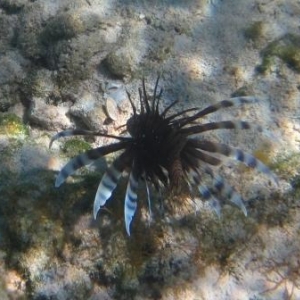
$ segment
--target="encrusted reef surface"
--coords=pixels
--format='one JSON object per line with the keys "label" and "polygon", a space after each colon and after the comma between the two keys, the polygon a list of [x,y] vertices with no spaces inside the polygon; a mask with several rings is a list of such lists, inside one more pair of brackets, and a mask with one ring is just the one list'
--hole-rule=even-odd
{"label": "encrusted reef surface", "polygon": [[[1,0],[0,5],[0,292],[0,299],[150,299],[233,299],[239,300],[300,299],[300,148],[300,37],[299,28],[300,4],[296,1],[191,0],[187,1],[83,0],[57,0],[49,1]],[[107,138],[73,138],[56,141],[50,151],[48,147],[52,135],[67,128],[82,128],[120,135],[131,111],[126,92],[126,88],[137,102],[141,77],[147,78],[147,88],[153,88],[158,71],[161,75],[160,86],[164,88],[162,103],[167,106],[173,100],[178,100],[177,110],[203,106],[237,95],[255,95],[261,100],[257,103],[218,113],[220,119],[247,119],[263,128],[262,133],[251,130],[241,133],[218,130],[213,138],[252,153],[270,167],[279,178],[279,186],[273,185],[266,176],[231,162],[221,171],[244,197],[248,211],[248,218],[232,206],[225,206],[219,219],[197,196],[192,199],[188,192],[173,197],[164,193],[164,209],[157,209],[150,223],[146,203],[147,196],[141,190],[139,208],[132,225],[132,235],[128,237],[124,228],[123,205],[126,182],[122,180],[112,198],[94,221],[92,217],[93,200],[100,179],[112,156],[78,172],[58,189],[54,185],[56,175],[66,161],[83,151],[112,142]],[[152,195],[154,203],[160,195]]]}

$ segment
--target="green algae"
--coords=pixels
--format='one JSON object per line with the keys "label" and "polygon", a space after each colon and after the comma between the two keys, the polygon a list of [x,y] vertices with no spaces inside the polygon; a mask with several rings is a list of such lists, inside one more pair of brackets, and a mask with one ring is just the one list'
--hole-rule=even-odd
{"label": "green algae", "polygon": [[62,147],[62,151],[69,157],[73,157],[92,148],[90,144],[81,139],[75,138],[71,139],[69,139],[64,143]]}
{"label": "green algae", "polygon": [[252,94],[253,94],[252,87],[245,85],[247,86],[243,86],[238,89],[231,94],[231,97],[239,97],[248,96]]}
{"label": "green algae", "polygon": [[7,135],[10,137],[24,137],[29,135],[28,127],[23,124],[22,119],[14,114],[10,113],[4,113],[0,115],[0,134]]}
{"label": "green algae", "polygon": [[60,40],[66,40],[71,39],[75,37],[86,29],[84,26],[83,22],[80,17],[79,12],[72,11],[70,12],[64,13],[56,16],[48,21],[46,26],[41,34],[40,38],[43,44],[47,45],[55,43]]}
{"label": "green algae", "polygon": [[288,33],[282,37],[268,44],[266,48],[261,51],[262,60],[262,64],[256,68],[259,73],[267,73],[275,62],[275,57],[279,58],[289,67],[296,72],[300,74],[300,36]]}
{"label": "green algae", "polygon": [[276,161],[271,166],[272,169],[282,178],[288,180],[290,180],[297,175],[299,175],[300,169],[300,154],[299,152],[295,152],[287,155],[283,155],[278,157]]}
{"label": "green algae", "polygon": [[244,34],[245,37],[252,40],[257,40],[258,38],[262,36],[263,22],[259,21],[252,23],[249,27],[245,29]]}
{"label": "green algae", "polygon": [[43,74],[36,69],[31,69],[27,74],[26,78],[23,80],[21,85],[22,91],[28,98],[35,97],[46,97],[49,91],[47,91],[45,80],[45,74]]}
{"label": "green algae", "polygon": [[264,36],[264,23],[261,21],[257,21],[253,23],[248,27],[244,30],[244,37],[247,39],[251,40],[255,43],[259,42]]}

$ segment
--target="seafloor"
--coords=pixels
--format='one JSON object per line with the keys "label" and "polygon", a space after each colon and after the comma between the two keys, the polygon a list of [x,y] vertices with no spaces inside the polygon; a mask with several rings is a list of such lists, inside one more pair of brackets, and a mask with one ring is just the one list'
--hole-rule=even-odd
{"label": "seafloor", "polygon": [[[0,288],[0,299],[87,299],[91,300],[130,299],[243,300],[300,299],[300,150],[300,2],[293,0],[185,0],[140,0],[0,0]],[[158,72],[161,76],[160,86],[164,88],[162,105],[178,99],[177,111],[196,106],[200,107],[239,95],[254,95],[260,99],[258,103],[222,111],[206,120],[243,119],[261,127],[263,131],[217,131],[209,138],[231,144],[253,154],[271,168],[280,181],[277,187],[267,176],[230,161],[221,171],[244,197],[248,211],[248,217],[234,207],[225,205],[220,219],[216,217],[198,197],[192,199],[188,193],[167,201],[164,214],[156,214],[150,225],[143,205],[146,195],[141,193],[141,207],[132,224],[132,237],[126,235],[123,218],[124,179],[95,222],[92,218],[93,199],[106,163],[110,163],[112,157],[77,173],[58,189],[54,187],[55,177],[66,161],[84,150],[112,142],[107,138],[73,138],[56,141],[50,151],[48,147],[52,134],[70,128],[83,128],[117,134],[132,112],[125,90],[137,101],[141,78],[146,78],[148,90],[152,91]]]}

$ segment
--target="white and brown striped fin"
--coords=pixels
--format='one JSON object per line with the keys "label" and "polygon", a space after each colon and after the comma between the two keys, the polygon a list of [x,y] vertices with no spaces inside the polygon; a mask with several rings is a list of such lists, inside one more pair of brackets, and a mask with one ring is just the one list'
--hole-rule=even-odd
{"label": "white and brown striped fin", "polygon": [[230,120],[228,121],[210,122],[208,123],[192,126],[185,128],[181,129],[181,133],[183,134],[190,135],[198,134],[207,131],[222,129],[234,129],[241,130],[250,129],[254,129],[258,131],[262,131],[262,128],[258,125],[254,125],[246,121],[238,120],[232,121],[234,120]]}
{"label": "white and brown striped fin", "polygon": [[[202,151],[198,149],[194,146],[194,140],[190,139],[189,139],[186,144],[183,150],[185,156],[189,156],[189,158],[187,158],[187,161],[190,161],[192,158],[193,162],[196,159],[201,161],[200,164],[203,162],[208,163],[206,164],[217,166],[222,164],[222,160],[214,156],[210,155],[206,152]],[[198,162],[197,165],[199,165]]]}
{"label": "white and brown striped fin", "polygon": [[228,200],[232,203],[239,207],[243,212],[245,216],[247,216],[247,212],[242,198],[229,184],[227,184],[223,177],[217,174],[206,164],[207,165],[201,165],[201,170],[205,173],[209,175],[212,179],[213,180],[212,187],[215,193],[220,195],[221,199]]}
{"label": "white and brown striped fin", "polygon": [[83,131],[81,130],[64,130],[66,131],[62,131],[54,135],[51,139],[49,144],[49,148],[51,148],[54,141],[60,138],[65,137],[79,135],[84,135],[84,133],[76,133],[79,131]]}
{"label": "white and brown striped fin", "polygon": [[126,192],[125,198],[124,209],[124,215],[126,231],[128,235],[129,237],[130,235],[130,225],[132,221],[134,215],[137,208],[137,193],[139,178],[135,163],[133,163],[132,169],[129,176]]}
{"label": "white and brown striped fin", "polygon": [[207,107],[199,112],[192,116],[183,118],[176,120],[176,122],[179,126],[180,127],[184,127],[184,126],[193,122],[202,117],[215,112],[221,109],[227,108],[240,105],[243,104],[248,104],[258,102],[258,98],[251,96],[246,96],[242,97],[237,97],[231,98],[227,100],[223,100]]}
{"label": "white and brown striped fin", "polygon": [[247,166],[251,168],[256,169],[272,178],[272,179],[278,186],[278,179],[274,173],[265,165],[259,160],[257,159],[252,155],[239,149],[231,147],[225,144],[211,142],[209,141],[200,140],[202,141],[192,140],[196,143],[194,145],[198,148],[205,151],[213,153],[217,153],[234,159],[243,163]]}
{"label": "white and brown striped fin", "polygon": [[220,195],[223,197],[227,200],[227,199],[231,202],[237,206],[241,209],[245,216],[247,216],[247,211],[242,198],[230,185],[226,183],[224,179],[219,175],[217,175],[212,177],[214,177],[213,187],[220,193]]}
{"label": "white and brown striped fin", "polygon": [[192,170],[191,169],[188,173],[188,177],[192,184],[192,185],[196,186],[200,193],[203,199],[203,200],[208,201],[209,204],[214,211],[217,215],[219,218],[221,215],[221,207],[219,199],[216,198],[213,194],[210,188],[201,182],[201,177],[199,173]]}
{"label": "white and brown striped fin", "polygon": [[98,132],[87,130],[77,129],[73,129],[75,130],[68,130],[62,131],[54,135],[51,139],[49,144],[49,148],[51,148],[54,141],[60,138],[64,137],[81,135],[84,136],[100,136],[112,138],[117,139],[123,141],[125,141],[129,139],[128,137],[123,137],[107,134],[103,132]]}
{"label": "white and brown striped fin", "polygon": [[61,170],[56,178],[55,187],[59,187],[65,180],[68,176],[72,175],[75,171],[82,167],[87,165],[104,156],[108,154],[125,148],[126,142],[121,142],[113,144],[89,150],[75,157],[68,162]]}
{"label": "white and brown striped fin", "polygon": [[[195,107],[193,108],[186,109],[182,111],[175,114],[171,115],[165,119],[167,120],[165,121],[171,122],[171,120],[175,119],[180,116],[182,116],[182,115],[187,113],[190,112],[195,111],[200,109]],[[177,120],[175,120],[174,122],[176,125],[177,121]]]}
{"label": "white and brown striped fin", "polygon": [[128,156],[125,150],[120,156],[115,159],[111,166],[107,169],[102,178],[99,184],[95,197],[93,208],[93,213],[94,219],[96,219],[98,212],[103,205],[105,205],[106,201],[110,198],[113,192],[116,187],[121,176],[125,168],[129,166],[127,165],[128,161]]}
{"label": "white and brown striped fin", "polygon": [[151,202],[151,198],[149,186],[147,181],[145,178],[145,183],[147,195],[148,208],[149,212],[149,219],[151,223],[152,220],[152,213]]}

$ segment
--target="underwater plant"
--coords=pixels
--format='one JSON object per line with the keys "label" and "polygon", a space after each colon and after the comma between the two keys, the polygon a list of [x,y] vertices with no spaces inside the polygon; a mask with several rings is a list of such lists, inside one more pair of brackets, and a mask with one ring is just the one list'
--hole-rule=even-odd
{"label": "underwater plant", "polygon": [[[189,187],[198,189],[203,199],[209,203],[219,216],[225,199],[236,205],[247,215],[247,211],[242,198],[212,167],[222,165],[227,157],[240,162],[267,175],[277,183],[277,178],[267,166],[250,154],[226,144],[213,142],[199,136],[200,133],[220,129],[248,129],[252,127],[248,122],[240,120],[234,120],[203,123],[199,123],[199,119],[216,111],[238,105],[251,103],[256,101],[256,97],[237,97],[218,102],[203,109],[191,108],[170,115],[169,110],[179,101],[173,102],[161,111],[160,104],[163,90],[158,91],[159,78],[158,76],[152,97],[147,94],[144,79],[139,90],[139,98],[140,110],[138,111],[129,93],[127,93],[132,109],[133,115],[127,120],[126,127],[127,136],[122,135],[118,136],[104,133],[78,129],[62,131],[53,136],[50,142],[50,148],[54,141],[62,137],[78,135],[90,135],[107,137],[117,140],[117,142],[86,151],[70,160],[59,173],[54,186],[59,187],[64,181],[78,169],[104,156],[117,151],[123,150],[121,154],[117,157],[103,175],[97,190],[94,202],[93,213],[95,220],[100,209],[111,196],[123,172],[128,171],[129,177],[125,196],[124,211],[125,225],[127,234],[130,235],[130,226],[137,207],[137,193],[139,184],[142,180],[146,186],[150,216],[151,214],[151,203],[149,186],[153,186],[157,190],[168,188],[172,191],[177,191],[184,180]],[[206,177],[211,178],[212,185],[206,185]]]}

